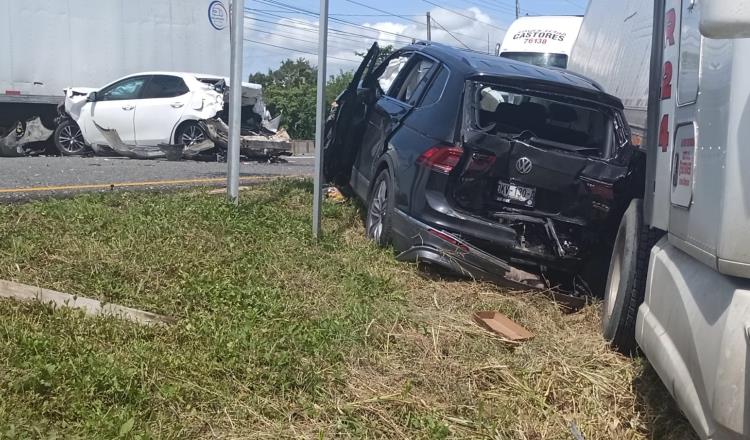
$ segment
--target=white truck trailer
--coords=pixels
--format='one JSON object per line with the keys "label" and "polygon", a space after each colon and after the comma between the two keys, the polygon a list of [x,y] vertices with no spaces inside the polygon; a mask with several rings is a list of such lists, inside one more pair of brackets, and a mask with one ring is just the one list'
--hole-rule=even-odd
{"label": "white truck trailer", "polygon": [[634,142],[648,153],[644,200],[634,201],[622,219],[611,259],[602,317],[604,336],[623,352],[632,352],[638,344],[701,438],[715,440],[749,438],[750,432],[750,249],[750,37],[750,0],[593,0],[590,4],[568,68],[598,81],[606,91],[620,97],[630,111]]}
{"label": "white truck trailer", "polygon": [[583,18],[582,16],[529,16],[519,18],[512,23],[508,30],[502,43],[496,46],[496,55],[544,67],[566,68],[568,60],[575,43]]}
{"label": "white truck trailer", "polygon": [[24,142],[33,141],[50,134],[57,107],[64,99],[63,89],[72,86],[101,87],[115,79],[140,71],[162,71],[195,72],[228,76],[230,61],[228,0],[110,0],[102,1],[80,0],[0,0],[0,115],[0,155],[23,155]]}

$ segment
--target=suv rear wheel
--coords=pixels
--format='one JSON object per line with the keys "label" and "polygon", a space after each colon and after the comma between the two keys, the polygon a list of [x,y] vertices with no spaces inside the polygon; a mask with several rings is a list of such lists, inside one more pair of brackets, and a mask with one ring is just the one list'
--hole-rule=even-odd
{"label": "suv rear wheel", "polygon": [[381,247],[387,246],[390,242],[391,238],[391,226],[395,203],[395,199],[392,193],[393,186],[391,177],[388,169],[383,169],[378,175],[373,185],[368,198],[366,222],[366,233],[368,237]]}
{"label": "suv rear wheel", "polygon": [[615,349],[626,355],[634,354],[636,349],[635,331],[638,309],[644,300],[647,273],[651,248],[662,235],[660,231],[648,228],[643,223],[642,200],[632,200],[621,220],[612,253],[606,285],[602,316],[602,330],[605,339],[609,341]]}

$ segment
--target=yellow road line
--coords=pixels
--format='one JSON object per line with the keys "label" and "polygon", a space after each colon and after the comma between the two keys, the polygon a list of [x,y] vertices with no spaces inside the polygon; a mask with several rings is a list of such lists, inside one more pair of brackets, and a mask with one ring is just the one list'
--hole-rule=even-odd
{"label": "yellow road line", "polygon": [[[166,186],[221,183],[226,182],[226,178],[206,178],[204,179],[193,179],[171,180],[136,182],[123,182],[100,184],[92,184],[72,185],[50,186],[31,187],[19,188],[10,188],[0,189],[0,194],[15,193],[38,192],[61,191],[71,191],[93,189],[108,189],[128,187]],[[240,182],[249,182],[275,179],[278,176],[252,176],[250,177],[240,177]]]}

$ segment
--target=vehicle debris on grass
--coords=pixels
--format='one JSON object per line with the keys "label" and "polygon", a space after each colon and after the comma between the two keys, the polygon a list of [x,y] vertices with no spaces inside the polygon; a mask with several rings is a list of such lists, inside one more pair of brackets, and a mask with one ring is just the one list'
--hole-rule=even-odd
{"label": "vehicle debris on grass", "polygon": [[489,331],[493,332],[510,341],[515,342],[520,342],[532,339],[535,336],[525,328],[511,320],[500,312],[488,311],[483,312],[477,312],[473,314],[473,318],[476,323]]}

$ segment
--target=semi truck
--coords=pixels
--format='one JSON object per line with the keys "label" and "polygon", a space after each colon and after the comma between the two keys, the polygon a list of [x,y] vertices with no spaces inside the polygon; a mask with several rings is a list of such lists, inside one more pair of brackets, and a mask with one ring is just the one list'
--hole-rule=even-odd
{"label": "semi truck", "polygon": [[582,16],[528,16],[516,19],[509,28],[502,43],[496,46],[496,55],[544,67],[566,68],[568,60],[576,40],[583,18]]}
{"label": "semi truck", "polygon": [[598,0],[590,2],[568,68],[598,81],[604,90],[621,98],[627,108],[632,140],[648,155],[644,197],[633,201],[621,219],[610,262],[602,314],[602,334],[620,351],[631,354],[639,349],[648,359],[701,439],[737,439],[750,437],[750,350],[750,152],[750,0]]}
{"label": "semi truck", "polygon": [[0,87],[0,156],[22,155],[39,146],[46,147],[53,130],[57,109],[64,99],[64,89],[73,86],[101,87],[116,79],[136,72],[151,71],[197,72],[228,77],[230,62],[229,27],[229,0],[113,0],[101,1],[79,0],[0,0]]}

